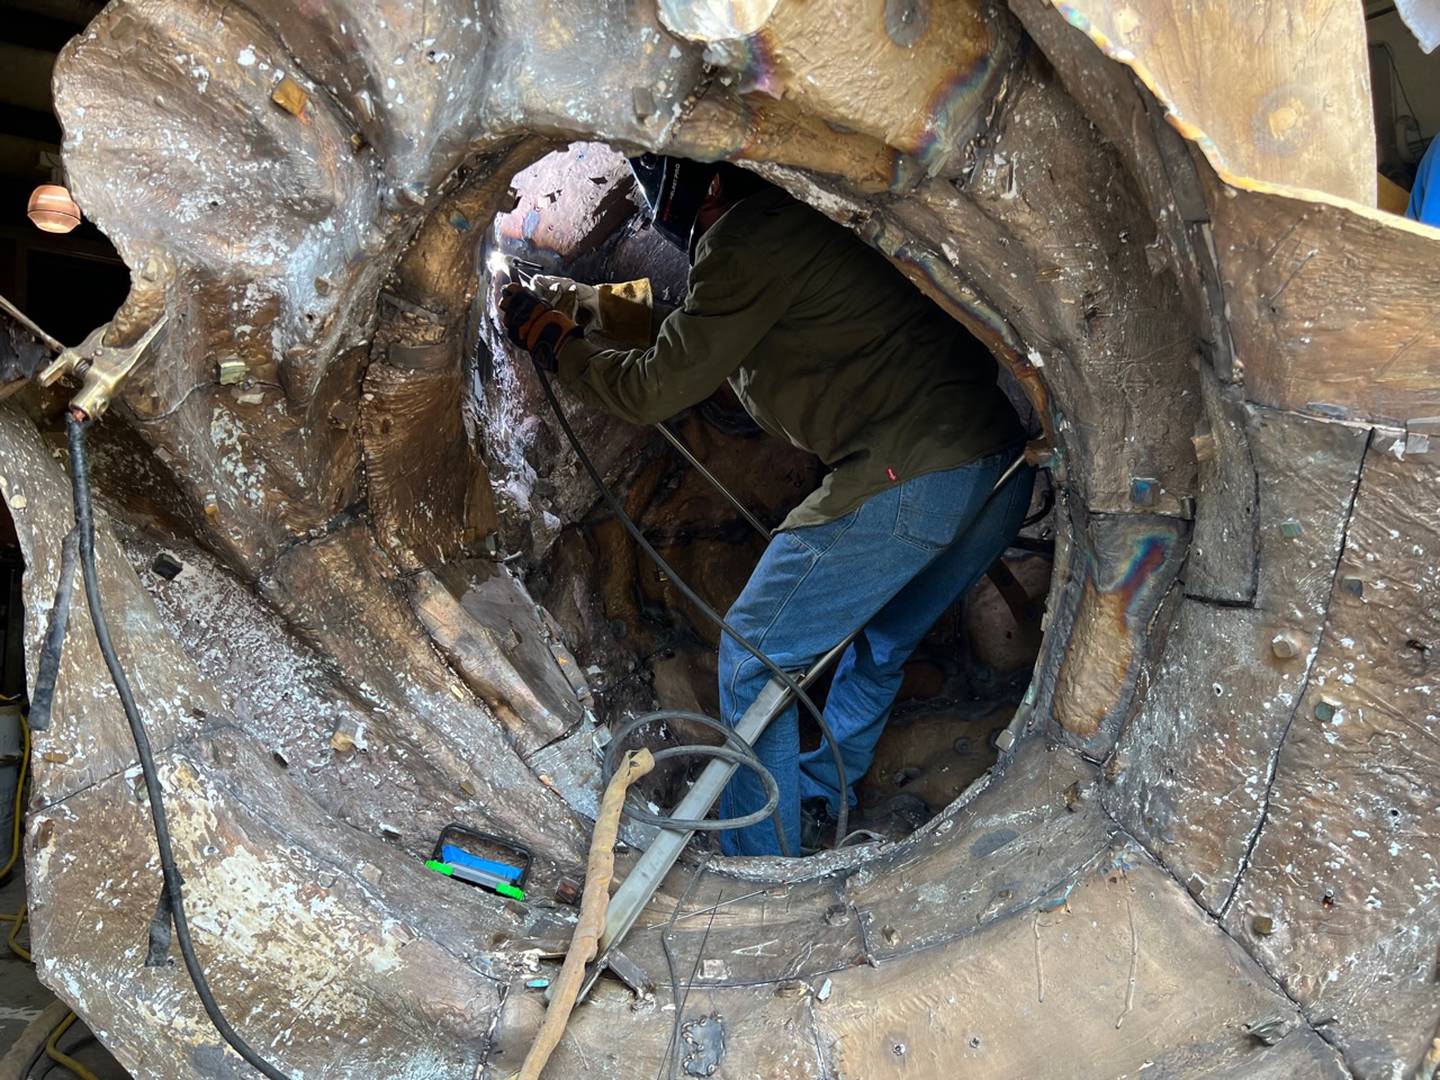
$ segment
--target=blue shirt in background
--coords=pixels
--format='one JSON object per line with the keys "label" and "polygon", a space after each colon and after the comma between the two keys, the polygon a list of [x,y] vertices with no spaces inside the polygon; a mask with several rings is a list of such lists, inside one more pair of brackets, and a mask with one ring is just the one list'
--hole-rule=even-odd
{"label": "blue shirt in background", "polygon": [[1440,136],[1431,141],[1419,167],[1411,193],[1405,216],[1431,225],[1440,226],[1440,175],[1436,175],[1440,153]]}

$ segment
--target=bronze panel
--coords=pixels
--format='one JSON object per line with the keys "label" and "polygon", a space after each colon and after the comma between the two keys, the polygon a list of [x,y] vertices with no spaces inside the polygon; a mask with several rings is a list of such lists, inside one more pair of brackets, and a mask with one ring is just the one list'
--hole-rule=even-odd
{"label": "bronze panel", "polygon": [[[1430,1042],[1440,1002],[1433,928],[1440,924],[1440,893],[1434,872],[1440,849],[1433,798],[1440,776],[1430,654],[1440,636],[1440,521],[1434,494],[1440,474],[1434,454],[1396,456],[1393,436],[1377,433],[1365,462],[1320,648],[1288,739],[1281,751],[1261,829],[1226,922],[1315,1019],[1338,1017],[1334,1036],[1363,1076],[1401,1071],[1419,1062]],[[1273,934],[1257,933],[1256,916],[1273,920]]]}
{"label": "bronze panel", "polygon": [[[1199,1076],[1346,1077],[1337,1056],[1297,1018],[1295,1009],[1247,956],[1192,904],[1181,888],[1135,847],[1121,844],[1101,852],[1083,871],[1061,906],[1032,905],[938,948],[891,962],[834,975],[831,999],[816,1010],[817,1021],[837,1077],[871,1080],[894,1076],[1078,1077],[1105,1080],[1127,1075]],[[1278,1016],[1290,1032],[1276,1047],[1265,1048],[1246,1033],[1245,1025]]]}
{"label": "bronze panel", "polygon": [[1196,5],[1159,0],[1052,0],[1056,8],[1111,58],[1131,67],[1170,110],[1173,124],[1198,143],[1219,170],[1230,175],[1326,192],[1373,206],[1375,202],[1374,134],[1363,11],[1344,0],[1303,0],[1277,12],[1268,5],[1235,0]]}
{"label": "bronze panel", "polygon": [[1433,298],[1440,280],[1440,237],[1435,230],[1378,212],[1364,214],[1353,208],[1221,187],[1211,181],[1211,199],[1219,261],[1229,304],[1231,329],[1243,369],[1247,398],[1279,408],[1318,411],[1324,414],[1405,421],[1440,415],[1440,327],[1435,322]]}

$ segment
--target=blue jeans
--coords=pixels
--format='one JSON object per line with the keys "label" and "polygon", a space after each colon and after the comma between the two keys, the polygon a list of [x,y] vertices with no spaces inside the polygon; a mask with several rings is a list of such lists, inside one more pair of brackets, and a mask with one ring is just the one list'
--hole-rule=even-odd
{"label": "blue jeans", "polygon": [[[921,475],[876,494],[847,515],[824,524],[787,530],[775,535],[726,619],[785,671],[800,673],[858,628],[864,628],[839,661],[823,713],[839,745],[851,790],[845,796],[855,804],[853,785],[866,773],[903,677],[903,665],[938,618],[980,578],[1016,534],[1029,505],[1035,471],[1023,466],[987,504],[993,486],[1019,451],[1017,447],[953,469]],[[800,800],[823,795],[835,811],[842,794],[829,745],[801,754],[796,707],[792,705],[774,719],[756,743],[757,754],[779,783],[782,826],[792,854],[800,854]],[[719,650],[719,684],[722,719],[733,727],[772,676],[768,669],[725,634]],[[722,817],[742,816],[764,805],[764,790],[754,774],[740,768],[720,799]],[[720,834],[726,854],[765,855],[780,853],[772,821]]]}

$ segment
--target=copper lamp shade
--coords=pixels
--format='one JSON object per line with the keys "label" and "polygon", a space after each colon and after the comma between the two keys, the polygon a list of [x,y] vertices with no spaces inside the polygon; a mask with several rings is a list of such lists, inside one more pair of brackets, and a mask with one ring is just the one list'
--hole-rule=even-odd
{"label": "copper lamp shade", "polygon": [[71,197],[66,187],[53,184],[44,184],[36,187],[29,198],[27,212],[30,219],[39,229],[53,233],[69,233],[81,223],[82,217],[80,209]]}

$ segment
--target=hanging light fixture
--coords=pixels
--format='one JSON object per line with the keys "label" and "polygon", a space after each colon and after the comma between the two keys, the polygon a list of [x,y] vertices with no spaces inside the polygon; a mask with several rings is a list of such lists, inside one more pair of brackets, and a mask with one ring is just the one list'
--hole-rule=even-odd
{"label": "hanging light fixture", "polygon": [[35,188],[28,201],[27,216],[41,230],[53,233],[69,233],[82,222],[82,213],[65,186],[57,184],[42,184]]}
{"label": "hanging light fixture", "polygon": [[38,159],[38,169],[48,172],[49,180],[35,188],[28,200],[27,215],[37,228],[47,232],[59,234],[69,233],[82,223],[83,214],[68,190],[62,157],[58,151],[41,150]]}

